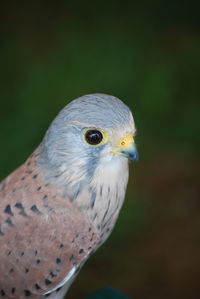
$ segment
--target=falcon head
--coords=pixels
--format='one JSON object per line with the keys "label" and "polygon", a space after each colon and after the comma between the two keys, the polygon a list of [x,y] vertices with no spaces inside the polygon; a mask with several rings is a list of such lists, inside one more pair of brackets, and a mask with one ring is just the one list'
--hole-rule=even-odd
{"label": "falcon head", "polygon": [[106,176],[106,170],[110,169],[114,169],[119,172],[121,166],[127,165],[127,159],[138,160],[138,155],[134,139],[136,130],[132,114],[129,108],[120,100],[116,97],[104,94],[90,94],[74,100],[70,103],[60,112],[52,123],[46,134],[44,139],[39,149],[39,163],[49,176],[65,182],[73,186],[81,181],[90,182],[92,181],[96,172],[103,172]]}

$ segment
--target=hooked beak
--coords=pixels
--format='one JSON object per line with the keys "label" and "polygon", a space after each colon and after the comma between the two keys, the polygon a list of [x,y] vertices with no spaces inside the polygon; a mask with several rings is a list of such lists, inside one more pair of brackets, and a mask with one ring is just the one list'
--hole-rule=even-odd
{"label": "hooked beak", "polygon": [[123,136],[122,140],[121,138],[117,145],[113,148],[112,153],[122,156],[123,156],[129,159],[138,161],[139,157],[138,156],[138,152],[132,135],[130,134],[126,134],[124,138]]}

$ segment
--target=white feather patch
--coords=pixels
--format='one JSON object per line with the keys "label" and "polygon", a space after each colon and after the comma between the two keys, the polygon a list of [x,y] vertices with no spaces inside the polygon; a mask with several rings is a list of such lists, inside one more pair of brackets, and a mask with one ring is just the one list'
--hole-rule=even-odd
{"label": "white feather patch", "polygon": [[50,293],[63,286],[74,274],[76,270],[77,266],[76,267],[74,266],[69,272],[63,280],[57,285],[53,288],[43,294],[44,295],[50,294]]}
{"label": "white feather patch", "polygon": [[57,289],[63,286],[68,282],[66,281],[69,281],[75,273],[77,268],[80,267],[82,267],[84,263],[85,263],[89,256],[90,252],[88,252],[83,259],[83,260],[80,265],[74,266],[69,272],[63,280],[57,285],[53,288],[43,294],[43,296],[51,293]]}

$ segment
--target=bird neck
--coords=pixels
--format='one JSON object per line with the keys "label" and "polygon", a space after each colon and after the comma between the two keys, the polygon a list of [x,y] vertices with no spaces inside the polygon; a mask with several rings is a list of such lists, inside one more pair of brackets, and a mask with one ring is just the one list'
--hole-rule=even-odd
{"label": "bird neck", "polygon": [[111,231],[117,218],[124,199],[128,178],[128,161],[126,158],[114,155],[106,157],[97,163],[92,163],[91,168],[90,175],[88,175],[88,168],[82,167],[82,165],[73,165],[78,161],[67,161],[67,164],[63,163],[55,168],[51,166],[51,163],[47,163],[47,158],[44,152],[39,148],[38,153],[37,162],[47,182],[55,186],[63,199],[69,201],[75,208],[79,210],[82,215],[94,225],[100,233],[104,235],[104,239]]}

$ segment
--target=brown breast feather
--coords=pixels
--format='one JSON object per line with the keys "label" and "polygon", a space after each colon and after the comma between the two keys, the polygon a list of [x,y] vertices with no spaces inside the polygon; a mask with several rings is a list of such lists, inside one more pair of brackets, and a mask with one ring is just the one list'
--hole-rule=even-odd
{"label": "brown breast feather", "polygon": [[21,298],[26,297],[35,298],[51,289],[60,283],[74,266],[78,267],[83,260],[96,246],[98,237],[95,229],[72,205],[69,200],[63,198],[55,187],[47,183],[40,173],[35,161],[35,153],[26,162],[3,181],[0,185],[0,274],[0,294],[7,298]]}

